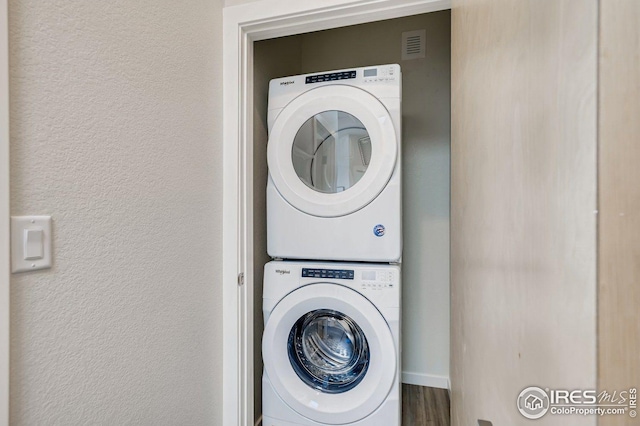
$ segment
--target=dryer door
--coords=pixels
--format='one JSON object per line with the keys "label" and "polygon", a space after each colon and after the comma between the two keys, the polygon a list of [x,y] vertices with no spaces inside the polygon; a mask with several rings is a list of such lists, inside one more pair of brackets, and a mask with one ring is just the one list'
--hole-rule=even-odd
{"label": "dryer door", "polygon": [[268,162],[270,176],[281,195],[294,207],[308,214],[323,217],[335,217],[349,214],[364,207],[377,197],[387,184],[395,167],[398,148],[398,143],[393,123],[387,110],[380,101],[366,91],[347,85],[327,85],[307,91],[290,102],[278,115],[270,133],[268,147]]}
{"label": "dryer door", "polygon": [[337,284],[318,283],[305,286],[287,295],[272,311],[265,326],[263,338],[263,357],[265,370],[274,388],[283,401],[302,416],[323,424],[344,424],[357,421],[368,416],[382,404],[393,386],[397,365],[396,352],[391,330],[381,314],[369,300],[353,290]]}

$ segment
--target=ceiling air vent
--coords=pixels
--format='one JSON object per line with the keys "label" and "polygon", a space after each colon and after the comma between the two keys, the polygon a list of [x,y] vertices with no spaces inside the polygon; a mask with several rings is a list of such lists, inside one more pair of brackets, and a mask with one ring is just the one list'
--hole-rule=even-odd
{"label": "ceiling air vent", "polygon": [[426,30],[419,30],[404,32],[402,34],[402,60],[409,60],[425,58]]}

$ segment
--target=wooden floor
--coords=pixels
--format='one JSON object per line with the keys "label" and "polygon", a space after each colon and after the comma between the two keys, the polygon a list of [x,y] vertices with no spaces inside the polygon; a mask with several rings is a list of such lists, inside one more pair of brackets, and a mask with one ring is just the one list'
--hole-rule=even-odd
{"label": "wooden floor", "polygon": [[448,391],[445,389],[441,389],[402,384],[402,426],[450,426],[450,404]]}

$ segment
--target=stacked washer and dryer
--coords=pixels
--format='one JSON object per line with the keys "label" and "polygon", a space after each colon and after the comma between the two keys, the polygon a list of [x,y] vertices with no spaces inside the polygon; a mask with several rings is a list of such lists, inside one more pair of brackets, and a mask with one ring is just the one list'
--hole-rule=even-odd
{"label": "stacked washer and dryer", "polygon": [[401,73],[399,65],[382,65],[272,79],[269,88],[268,125],[267,245],[269,255],[275,259],[265,265],[263,297],[264,331],[262,349],[264,365],[263,380],[263,426],[357,425],[362,426],[398,426],[401,420],[400,347],[400,264],[402,248],[401,209]]}

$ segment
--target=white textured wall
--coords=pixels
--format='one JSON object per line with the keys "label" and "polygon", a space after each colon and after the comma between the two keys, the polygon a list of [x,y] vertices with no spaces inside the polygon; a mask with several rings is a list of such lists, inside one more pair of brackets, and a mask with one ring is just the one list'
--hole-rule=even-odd
{"label": "white textured wall", "polygon": [[135,425],[200,425],[221,423],[221,298],[220,267],[221,36],[220,31],[222,1],[129,1],[13,0],[9,2],[11,69],[11,214],[52,214],[54,222],[54,266],[51,270],[13,275],[11,283],[11,425]]}
{"label": "white textured wall", "polygon": [[225,0],[224,2],[224,6],[227,7],[239,5],[241,4],[259,1],[261,0]]}

